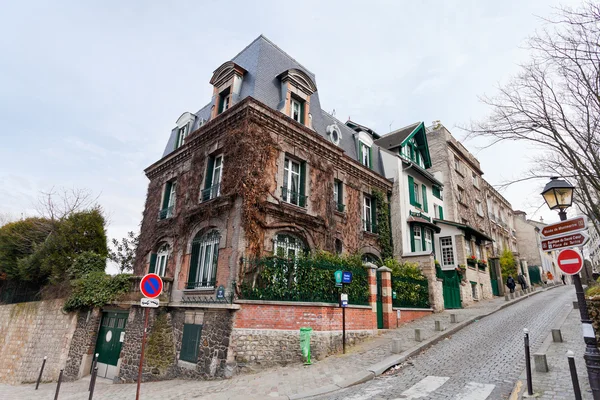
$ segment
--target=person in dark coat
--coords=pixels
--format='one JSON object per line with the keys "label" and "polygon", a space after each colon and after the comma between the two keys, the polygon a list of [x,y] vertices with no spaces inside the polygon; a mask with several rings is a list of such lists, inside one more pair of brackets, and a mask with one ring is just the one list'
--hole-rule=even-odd
{"label": "person in dark coat", "polygon": [[563,283],[563,285],[566,285],[566,278],[565,274],[562,274],[561,277],[561,279]]}
{"label": "person in dark coat", "polygon": [[522,290],[525,290],[527,286],[526,281],[523,275],[519,273],[517,281],[521,286]]}
{"label": "person in dark coat", "polygon": [[511,277],[513,276],[509,276],[507,280],[507,286],[510,290],[510,293],[514,293],[514,290],[516,285],[515,280]]}

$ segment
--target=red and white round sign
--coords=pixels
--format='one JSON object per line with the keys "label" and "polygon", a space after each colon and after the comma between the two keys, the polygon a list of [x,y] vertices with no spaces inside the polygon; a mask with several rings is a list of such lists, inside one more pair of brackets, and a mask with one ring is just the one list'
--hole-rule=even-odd
{"label": "red and white round sign", "polygon": [[565,274],[572,275],[578,274],[581,270],[583,265],[583,259],[581,255],[578,251],[571,249],[566,249],[559,252],[558,256],[557,261],[559,267]]}

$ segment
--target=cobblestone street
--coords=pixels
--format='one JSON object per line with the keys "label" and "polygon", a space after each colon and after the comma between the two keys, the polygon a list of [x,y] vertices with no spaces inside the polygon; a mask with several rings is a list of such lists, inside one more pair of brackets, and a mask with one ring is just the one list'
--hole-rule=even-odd
{"label": "cobblestone street", "polygon": [[[482,391],[493,389],[490,399],[499,399],[507,396],[524,368],[522,341],[522,330],[526,325],[532,332],[533,351],[543,341],[556,318],[569,307],[574,296],[573,287],[567,286],[542,292],[517,302],[466,327],[410,360],[412,364],[398,370],[396,376],[383,376],[367,383],[324,395],[319,399],[391,399],[399,397],[401,393],[429,376],[449,379],[434,379],[431,383],[440,387],[427,399],[452,398],[466,388],[472,392],[480,389],[468,386],[471,381],[492,386],[481,386]],[[308,367],[296,364],[258,372],[239,375],[230,380],[212,381],[177,380],[142,384],[142,399],[156,400],[181,399],[240,399],[289,398],[316,389],[342,383],[345,379],[391,355],[391,338],[401,338],[405,349],[415,346],[414,329],[421,328],[425,340],[441,335],[434,331],[434,320],[441,320],[444,326],[450,328],[450,313],[456,313],[460,323],[479,315],[485,315],[507,305],[502,297],[464,309],[448,311],[423,318],[382,334],[376,338],[349,349],[348,354],[329,357]],[[31,385],[10,386],[0,384],[0,399],[53,399],[56,383],[42,384],[36,393]],[[135,398],[136,384],[115,385],[100,380],[93,399],[118,400]],[[61,388],[59,400],[88,399],[88,380],[64,384]]]}

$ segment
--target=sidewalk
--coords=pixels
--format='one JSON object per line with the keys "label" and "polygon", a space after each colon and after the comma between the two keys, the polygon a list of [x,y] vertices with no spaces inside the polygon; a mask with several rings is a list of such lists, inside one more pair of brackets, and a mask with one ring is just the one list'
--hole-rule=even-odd
{"label": "sidewalk", "polygon": [[[251,374],[238,375],[229,380],[211,381],[198,381],[180,380],[146,383],[141,384],[142,396],[143,400],[156,399],[164,400],[185,398],[218,400],[225,399],[260,399],[264,398],[297,399],[323,394],[366,381],[380,375],[390,367],[400,363],[477,320],[528,297],[549,289],[538,289],[537,291],[508,302],[501,298],[480,302],[466,309],[450,310],[428,316],[405,324],[396,329],[386,331],[372,339],[348,349],[346,355],[334,355],[308,366],[298,364],[270,369]],[[34,385],[22,385],[18,386],[0,385],[0,398],[24,399],[34,397],[41,399],[53,399],[56,383],[42,384],[37,393],[33,392]],[[112,400],[131,399],[135,394],[136,384],[122,384],[116,385],[100,382],[96,388],[94,399],[108,399]],[[64,383],[61,388],[59,399],[88,399],[87,385],[89,381],[82,380],[74,383]],[[401,338],[404,346],[402,354],[391,354],[391,343],[393,338]],[[434,320],[439,320],[446,329],[440,333],[434,330]],[[414,335],[414,328],[421,328],[422,342],[415,342]],[[457,314],[459,323],[450,324],[450,314]]]}
{"label": "sidewalk", "polygon": [[[561,330],[563,343],[552,343],[551,331],[537,353],[546,353],[549,372],[536,372],[532,353],[532,380],[534,395],[539,399],[567,399],[574,398],[573,387],[566,353],[570,350],[574,352],[577,372],[583,400],[593,398],[590,388],[584,358],[585,347],[579,310],[573,309],[570,304],[562,320],[556,324]],[[527,388],[526,372],[524,369],[515,387],[511,400],[526,398]],[[573,302],[576,297],[573,293]]]}

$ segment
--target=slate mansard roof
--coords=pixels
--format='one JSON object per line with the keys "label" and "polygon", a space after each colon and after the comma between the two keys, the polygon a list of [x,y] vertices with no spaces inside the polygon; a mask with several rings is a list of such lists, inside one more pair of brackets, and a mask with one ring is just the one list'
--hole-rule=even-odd
{"label": "slate mansard roof", "polygon": [[[239,101],[247,97],[251,97],[275,110],[280,110],[283,101],[281,93],[281,83],[278,76],[290,69],[298,69],[305,73],[316,83],[315,75],[265,37],[261,35],[230,60],[246,70],[243,78]],[[357,132],[338,120],[333,116],[323,111],[320,104],[318,90],[310,96],[310,113],[312,117],[312,126],[315,132],[328,140],[327,126],[336,124],[341,133],[339,146],[351,158],[358,161],[358,145]],[[194,114],[196,118],[190,131],[191,133],[200,127],[202,123],[210,119],[212,102],[210,102]],[[374,172],[384,176],[382,164],[380,160],[379,146],[372,144],[372,164]],[[177,134],[177,128],[173,128],[164,152],[163,158],[174,151]]]}

